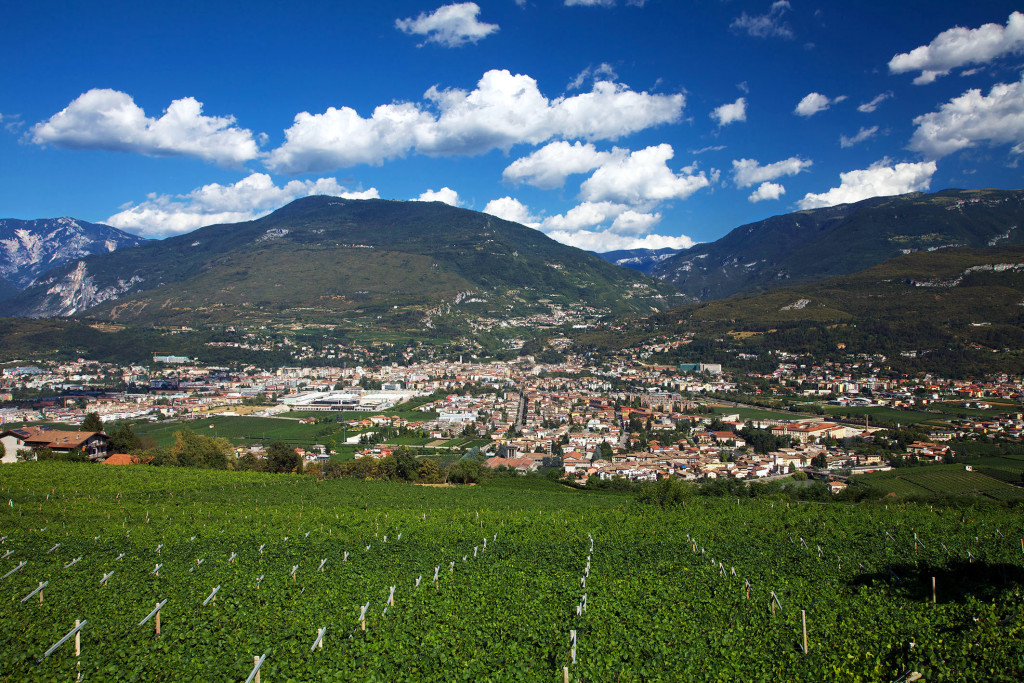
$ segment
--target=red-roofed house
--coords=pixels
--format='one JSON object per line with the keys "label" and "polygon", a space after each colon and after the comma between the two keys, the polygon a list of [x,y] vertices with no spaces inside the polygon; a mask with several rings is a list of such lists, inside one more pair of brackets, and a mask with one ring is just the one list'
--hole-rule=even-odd
{"label": "red-roofed house", "polygon": [[34,426],[0,432],[0,442],[4,447],[2,462],[16,462],[16,454],[18,449],[38,449],[47,448],[55,452],[66,453],[78,450],[91,460],[98,460],[106,458],[109,438],[101,432],[70,431],[56,430],[43,427]]}

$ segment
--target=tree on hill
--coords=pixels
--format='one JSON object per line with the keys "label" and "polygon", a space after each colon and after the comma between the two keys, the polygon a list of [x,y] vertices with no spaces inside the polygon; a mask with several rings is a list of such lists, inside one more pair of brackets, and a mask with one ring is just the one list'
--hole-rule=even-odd
{"label": "tree on hill", "polygon": [[428,458],[420,460],[418,473],[420,481],[427,483],[438,483],[441,479],[441,472],[440,468],[435,460]]}
{"label": "tree on hill", "polygon": [[448,480],[453,483],[475,483],[480,480],[482,473],[481,465],[478,461],[469,459],[461,459],[448,468]]}
{"label": "tree on hill", "polygon": [[103,432],[103,423],[97,412],[89,412],[86,416],[82,424],[82,431],[89,432]]}
{"label": "tree on hill", "polygon": [[186,467],[217,469],[227,469],[227,456],[232,450],[230,443],[224,438],[212,438],[197,434],[188,429],[175,433],[176,441],[170,452],[177,464]]}
{"label": "tree on hill", "polygon": [[414,456],[408,448],[402,446],[395,450],[393,454],[379,461],[379,468],[384,477],[388,479],[411,481],[416,480],[419,476],[419,464]]}
{"label": "tree on hill", "polygon": [[109,453],[125,453],[129,454],[134,453],[142,447],[140,438],[137,436],[129,423],[125,421],[119,421],[112,424],[107,433],[109,438],[108,449]]}
{"label": "tree on hill", "polygon": [[294,448],[282,442],[274,442],[267,448],[267,462],[269,471],[279,473],[302,472],[302,460]]}

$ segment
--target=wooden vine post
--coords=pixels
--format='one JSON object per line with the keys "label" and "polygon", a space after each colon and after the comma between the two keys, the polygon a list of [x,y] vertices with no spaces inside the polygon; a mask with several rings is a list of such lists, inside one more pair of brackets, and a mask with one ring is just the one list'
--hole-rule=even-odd
{"label": "wooden vine post", "polygon": [[360,623],[360,627],[362,631],[366,632],[366,615],[369,605],[369,601],[365,605],[361,607],[361,611],[359,619]]}
{"label": "wooden vine post", "polygon": [[801,610],[802,625],[803,635],[803,650],[805,655],[808,654],[807,635],[806,618],[806,614],[805,610]]}

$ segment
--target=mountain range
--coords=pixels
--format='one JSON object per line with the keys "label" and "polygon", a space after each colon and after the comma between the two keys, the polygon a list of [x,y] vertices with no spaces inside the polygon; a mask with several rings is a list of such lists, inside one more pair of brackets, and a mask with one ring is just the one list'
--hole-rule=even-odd
{"label": "mountain range", "polygon": [[[901,281],[943,282],[958,278],[951,270],[1017,262],[1014,257],[979,251],[992,262],[967,262],[952,254],[1024,244],[1024,191],[947,191],[875,198],[853,204],[796,212],[737,228],[719,240],[684,250],[630,250],[596,255],[555,242],[539,231],[485,214],[438,203],[307,197],[254,221],[211,226],[160,241],[145,240],[108,227],[67,218],[33,221],[0,220],[0,244],[8,254],[0,282],[0,315],[35,318],[73,315],[106,322],[163,326],[306,322],[420,332],[448,323],[450,331],[484,319],[501,326],[507,320],[542,315],[548,324],[568,321],[558,315],[571,307],[581,316],[646,315],[692,302],[725,299],[717,304],[681,312],[687,319],[759,324],[865,319],[870,308],[946,320],[929,301],[940,300],[946,308],[970,312],[960,295],[980,296],[980,289],[896,285]],[[1013,287],[999,286],[1000,311],[974,321],[1013,325]],[[1014,269],[993,271],[992,277],[1016,278]],[[787,287],[763,300],[754,295]],[[795,289],[818,282],[824,289]],[[960,327],[971,324],[963,318],[952,321]],[[637,271],[647,269],[663,282]],[[973,271],[968,284],[983,276]]]}
{"label": "mountain range", "polygon": [[681,249],[667,248],[651,249],[642,248],[598,253],[600,257],[616,265],[637,270],[649,275],[656,265],[680,252]]}
{"label": "mountain range", "polygon": [[859,202],[796,212],[738,227],[716,241],[697,245],[654,264],[651,274],[675,285],[692,300],[706,301],[821,280],[860,271],[902,254],[952,247],[984,248],[990,246],[1024,244],[1024,190],[948,190],[930,194],[919,193],[868,199]]}
{"label": "mountain range", "polygon": [[33,220],[0,219],[0,302],[35,283],[43,274],[68,262],[94,254],[111,252],[125,247],[136,246],[148,240],[103,224],[95,224],[67,217]]}
{"label": "mountain range", "polygon": [[88,311],[89,317],[107,321],[165,325],[172,324],[256,322],[299,320],[329,324],[344,318],[382,327],[420,328],[456,311],[477,317],[523,315],[552,311],[552,307],[584,306],[596,313],[640,313],[666,309],[678,303],[673,286],[611,264],[590,253],[558,243],[536,230],[481,213],[434,202],[407,202],[387,200],[354,200],[317,196],[300,199],[260,219],[242,223],[208,226],[187,234],[76,260],[48,272],[30,287],[0,304],[4,315],[31,317],[69,316]]}

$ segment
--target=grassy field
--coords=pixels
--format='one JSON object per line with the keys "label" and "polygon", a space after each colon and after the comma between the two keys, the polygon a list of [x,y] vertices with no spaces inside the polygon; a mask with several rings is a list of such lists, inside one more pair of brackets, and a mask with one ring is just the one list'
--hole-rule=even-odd
{"label": "grassy field", "polygon": [[[336,425],[304,425],[293,419],[248,417],[236,417],[213,417],[184,422],[174,421],[140,424],[135,427],[137,434],[154,438],[160,446],[165,447],[174,444],[174,434],[186,428],[206,436],[226,438],[236,445],[244,445],[282,441],[290,444],[310,446],[322,442],[338,433],[339,441],[342,430]],[[353,434],[353,430],[348,430],[348,437]]]}
{"label": "grassy field", "polygon": [[412,421],[426,421],[438,418],[438,413],[431,411],[420,411],[415,408],[437,398],[435,397],[420,397],[374,413],[359,411],[330,412],[326,413],[319,411],[291,411],[281,414],[281,417],[292,418],[317,417],[322,418],[326,416],[339,421],[361,420],[376,414],[381,414],[389,416],[395,416]]}
{"label": "grassy field", "polygon": [[936,402],[928,405],[928,409],[947,415],[959,417],[970,417],[984,419],[990,419],[1009,412],[1020,412],[1021,408],[1020,404],[1008,403],[1000,403],[990,402],[993,408],[989,409],[966,408],[962,405],[963,401],[951,401],[949,402]]}
{"label": "grassy field", "polygon": [[852,415],[859,421],[863,420],[864,416],[903,426],[912,425],[922,425],[933,422],[940,422],[944,420],[942,416],[919,411],[903,410],[882,406],[840,406],[824,405],[824,409],[828,415]]}
{"label": "grassy field", "polygon": [[768,409],[712,405],[715,415],[732,414],[739,414],[741,419],[757,419],[790,420],[797,419],[799,416],[787,411],[774,411]]}

